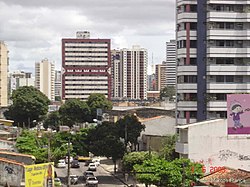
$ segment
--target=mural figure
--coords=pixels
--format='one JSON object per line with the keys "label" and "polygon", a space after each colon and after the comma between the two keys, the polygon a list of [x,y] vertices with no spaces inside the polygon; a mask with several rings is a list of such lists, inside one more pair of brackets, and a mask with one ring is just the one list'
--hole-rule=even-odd
{"label": "mural figure", "polygon": [[244,113],[241,104],[236,102],[237,103],[232,104],[231,108],[231,112],[232,112],[230,115],[230,117],[233,117],[234,125],[233,129],[236,130],[238,128],[243,128],[243,124],[240,121],[240,115]]}

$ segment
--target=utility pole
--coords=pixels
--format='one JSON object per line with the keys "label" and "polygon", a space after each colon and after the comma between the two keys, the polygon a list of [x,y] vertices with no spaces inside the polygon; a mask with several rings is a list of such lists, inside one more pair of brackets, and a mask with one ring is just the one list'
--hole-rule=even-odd
{"label": "utility pole", "polygon": [[70,138],[68,141],[68,159],[67,157],[68,163],[68,173],[67,171],[68,178],[68,182],[67,187],[70,187]]}

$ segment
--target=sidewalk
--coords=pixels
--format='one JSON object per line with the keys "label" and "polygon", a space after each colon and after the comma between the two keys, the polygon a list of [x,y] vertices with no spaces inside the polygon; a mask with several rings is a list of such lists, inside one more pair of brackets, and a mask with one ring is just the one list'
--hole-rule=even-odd
{"label": "sidewalk", "polygon": [[128,176],[127,181],[125,178],[124,174],[121,172],[116,172],[114,175],[114,166],[112,160],[104,158],[100,160],[102,161],[101,162],[100,166],[105,170],[111,174],[119,180],[126,186],[132,186],[134,185],[136,187],[145,187],[145,185],[144,184],[140,184],[135,181],[132,176]]}

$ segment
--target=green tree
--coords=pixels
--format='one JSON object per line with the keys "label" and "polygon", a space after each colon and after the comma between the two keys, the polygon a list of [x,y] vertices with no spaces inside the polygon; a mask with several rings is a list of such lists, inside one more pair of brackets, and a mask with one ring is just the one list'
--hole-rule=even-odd
{"label": "green tree", "polygon": [[104,94],[96,93],[91,94],[88,98],[87,103],[90,108],[91,112],[91,116],[93,120],[94,119],[97,117],[97,112],[96,112],[98,108],[104,110],[111,110],[112,108],[112,102],[107,99]]}
{"label": "green tree", "polygon": [[50,102],[46,95],[41,92],[35,88],[31,86],[25,86],[19,88],[12,93],[11,99],[13,103],[12,105],[8,107],[8,109],[5,113],[4,111],[4,115],[7,119],[11,119],[15,121],[15,125],[19,125],[25,127],[34,127],[35,125],[36,124],[32,123],[33,120],[40,121],[41,121],[47,113],[48,111],[48,106]]}
{"label": "green tree", "polygon": [[72,127],[74,124],[81,123],[88,121],[89,119],[90,110],[86,102],[82,101],[79,99],[69,99],[60,107],[59,112],[63,125],[66,125]]}
{"label": "green tree", "polygon": [[54,130],[59,130],[59,126],[61,125],[61,121],[60,116],[58,111],[54,111],[50,113],[49,113],[45,119],[43,123],[44,128],[48,128],[49,127]]}
{"label": "green tree", "polygon": [[176,144],[177,136],[175,135],[171,135],[173,136],[167,136],[163,139],[162,143],[163,147],[160,152],[160,157],[164,158],[166,160],[171,161],[175,159],[176,158],[178,158],[178,154],[175,151],[175,142]]}
{"label": "green tree", "polygon": [[160,89],[160,99],[163,100],[163,98],[167,98],[168,97],[170,99],[174,98],[172,97],[175,96],[176,90],[175,92],[175,87],[173,86],[166,86],[168,87],[164,87],[161,91]]}
{"label": "green tree", "polygon": [[114,171],[116,171],[116,161],[124,156],[124,144],[121,142],[117,132],[117,127],[114,123],[108,122],[103,122],[103,123],[99,125],[94,128],[90,129],[87,139],[88,144],[90,152],[92,152],[94,155],[99,156],[112,157],[112,160],[114,164]]}
{"label": "green tree", "polygon": [[47,162],[47,149],[44,145],[46,144],[46,139],[42,138],[43,139],[38,138],[36,132],[32,131],[28,131],[24,130],[20,136],[18,138],[16,142],[16,147],[20,153],[22,153],[32,155],[36,158],[36,163],[42,163]]}
{"label": "green tree", "polygon": [[201,164],[193,163],[189,160],[187,159],[177,159],[171,162],[169,162],[163,159],[159,159],[155,158],[156,159],[145,160],[142,164],[138,164],[134,166],[134,169],[136,173],[136,176],[137,180],[147,185],[153,184],[158,186],[171,187],[181,186],[183,184],[187,187],[191,186],[192,182],[198,182],[199,178],[203,176],[202,170],[202,166]]}
{"label": "green tree", "polygon": [[135,145],[138,143],[138,140],[137,140],[140,135],[141,132],[145,129],[145,125],[141,123],[135,115],[126,115],[125,117],[121,119],[116,122],[118,128],[118,132],[120,137],[125,139],[125,143],[129,142]]}
{"label": "green tree", "polygon": [[150,153],[152,154],[150,155],[149,156],[149,152],[145,152],[141,151],[142,152],[131,152],[124,155],[122,160],[122,164],[123,168],[125,171],[126,172],[133,172],[133,167],[137,164],[141,165],[143,162],[143,161],[148,159],[153,156],[155,159],[157,156],[158,155]]}
{"label": "green tree", "polygon": [[88,156],[89,152],[89,150],[87,144],[87,140],[88,134],[90,130],[90,128],[84,128],[86,129],[81,129],[79,133],[78,131],[73,137],[72,135],[72,141],[71,139],[73,149],[72,151],[75,155],[79,155]]}

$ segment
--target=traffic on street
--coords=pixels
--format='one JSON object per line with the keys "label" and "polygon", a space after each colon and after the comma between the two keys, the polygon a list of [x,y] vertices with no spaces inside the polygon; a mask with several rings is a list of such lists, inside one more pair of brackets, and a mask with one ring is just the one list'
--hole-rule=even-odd
{"label": "traffic on street", "polygon": [[[124,183],[117,178],[112,175],[112,174],[104,168],[108,166],[107,165],[100,163],[96,164],[96,169],[94,169],[93,164],[94,163],[90,163],[87,166],[85,162],[79,162],[79,167],[70,167],[70,172],[71,186],[78,187],[83,186],[108,187],[112,186],[116,187],[124,187]],[[57,177],[61,181],[61,185],[57,185],[63,187],[67,186],[68,176],[68,166],[66,163],[66,167],[62,168],[63,167],[55,167],[56,179]]]}

